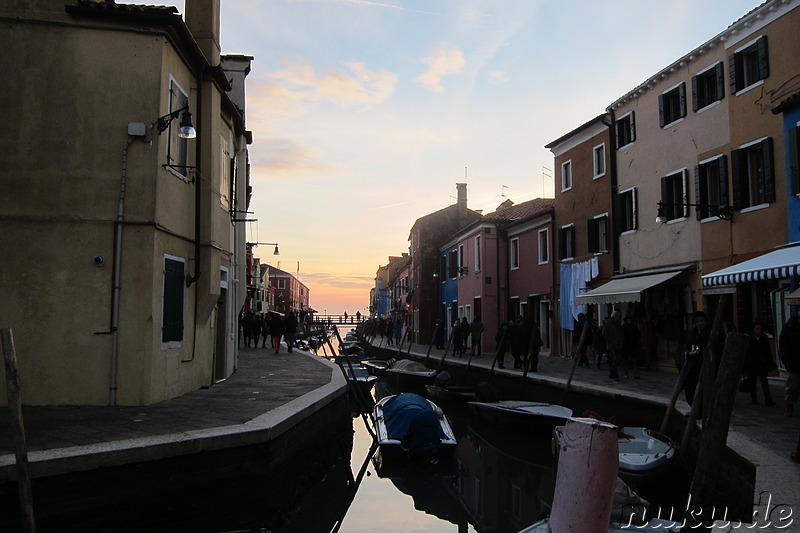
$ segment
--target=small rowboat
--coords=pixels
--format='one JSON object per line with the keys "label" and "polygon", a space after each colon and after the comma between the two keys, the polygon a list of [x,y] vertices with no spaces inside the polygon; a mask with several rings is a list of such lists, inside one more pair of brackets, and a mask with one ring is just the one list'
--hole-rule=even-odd
{"label": "small rowboat", "polygon": [[391,368],[387,368],[387,380],[389,385],[395,390],[415,389],[422,390],[424,385],[433,383],[436,375],[436,371],[428,368],[422,363],[408,359],[396,361]]}
{"label": "small rowboat", "polygon": [[523,425],[534,428],[547,428],[551,429],[555,426],[564,424],[567,418],[572,417],[572,410],[563,406],[546,403],[515,400],[507,400],[495,402],[468,402],[473,414],[482,421],[502,425]]}
{"label": "small rowboat", "polygon": [[411,393],[402,393],[381,399],[374,408],[374,415],[378,444],[383,460],[391,460],[413,458],[433,463],[454,457],[457,442],[453,432],[443,412],[432,402],[417,394]]}

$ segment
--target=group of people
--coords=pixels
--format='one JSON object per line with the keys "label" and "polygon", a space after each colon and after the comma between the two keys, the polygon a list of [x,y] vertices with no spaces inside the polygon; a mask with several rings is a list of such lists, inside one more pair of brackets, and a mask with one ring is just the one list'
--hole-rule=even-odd
{"label": "group of people", "polygon": [[289,353],[293,352],[293,346],[298,327],[298,320],[294,312],[289,310],[284,317],[274,312],[263,315],[256,314],[251,311],[240,318],[240,337],[246,348],[258,348],[260,339],[262,343],[261,348],[266,348],[268,335],[271,341],[271,346],[276,354],[280,353],[281,340],[284,339]]}
{"label": "group of people", "polygon": [[482,335],[485,328],[480,318],[476,316],[471,323],[464,316],[460,322],[456,320],[452,327],[452,334],[453,352],[455,357],[462,357],[467,353],[467,349],[471,346],[471,356],[480,356],[482,353]]}
{"label": "group of people", "polygon": [[402,339],[404,325],[402,320],[400,319],[393,320],[392,318],[378,318],[377,333],[385,339],[388,347],[394,344],[399,346]]}
{"label": "group of people", "polygon": [[[638,325],[633,322],[630,316],[626,316],[623,321],[620,310],[614,310],[610,316],[604,320],[602,325],[596,324],[583,313],[579,313],[573,332],[573,342],[579,353],[579,366],[583,367],[600,369],[604,358],[608,361],[610,379],[619,381],[619,365],[622,363],[625,378],[629,378],[631,371],[636,379],[640,377],[639,364],[643,350],[642,345],[642,334]],[[590,344],[594,353],[594,363],[590,363],[587,352]],[[585,334],[583,328],[589,328]],[[583,343],[579,342],[583,337]]]}
{"label": "group of people", "polygon": [[532,372],[538,372],[539,354],[540,348],[544,345],[539,329],[531,318],[526,319],[521,316],[516,319],[502,323],[496,334],[495,339],[497,343],[497,364],[499,368],[504,368],[505,354],[510,351],[514,361],[514,368]]}

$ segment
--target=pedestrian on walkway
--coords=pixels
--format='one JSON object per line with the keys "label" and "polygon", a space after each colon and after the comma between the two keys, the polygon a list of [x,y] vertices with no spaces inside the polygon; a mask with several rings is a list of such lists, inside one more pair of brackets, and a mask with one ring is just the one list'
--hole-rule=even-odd
{"label": "pedestrian on walkway", "polygon": [[579,353],[579,366],[589,368],[591,367],[587,357],[587,351],[588,345],[592,338],[588,335],[589,331],[587,331],[587,337],[584,341],[583,345],[579,345],[583,330],[586,325],[586,317],[584,313],[579,313],[578,318],[575,322],[572,336],[573,352],[578,351]]}
{"label": "pedestrian on walkway", "polygon": [[294,312],[289,310],[284,320],[284,336],[287,346],[288,352],[292,354],[294,341],[297,331],[298,321]]}
{"label": "pedestrian on walkway", "polygon": [[480,356],[482,352],[481,348],[482,338],[482,334],[484,330],[484,326],[479,316],[476,316],[470,325],[471,345],[471,350],[472,356]]}
{"label": "pedestrian on walkway", "polygon": [[758,404],[756,382],[760,382],[763,391],[764,399],[765,406],[774,406],[775,402],[772,399],[769,387],[768,373],[777,367],[773,361],[771,348],[767,337],[763,331],[763,325],[759,320],[755,320],[751,328],[751,337],[744,365],[744,373],[748,376],[751,381],[751,402],[754,406]]}
{"label": "pedestrian on walkway", "polygon": [[[260,323],[261,330],[262,334],[262,348],[267,348],[266,343],[267,345],[267,339],[270,333],[270,327],[271,327],[269,314],[264,315]],[[255,347],[258,348],[257,344]]]}
{"label": "pedestrian on walkway", "polygon": [[595,358],[595,367],[599,370],[602,362],[603,356],[607,353],[607,349],[605,341],[602,335],[602,330],[600,326],[592,320],[591,325],[592,344]]}
{"label": "pedestrian on walkway", "polygon": [[779,343],[780,357],[789,375],[786,382],[785,397],[786,402],[785,409],[785,416],[790,417],[794,416],[794,407],[798,400],[800,393],[800,319],[795,315],[789,318],[781,332],[779,339]]}
{"label": "pedestrian on walkway", "polygon": [[394,323],[394,334],[396,345],[400,346],[401,341],[403,332],[403,321],[399,318],[397,318]]}
{"label": "pedestrian on walkway", "polygon": [[495,359],[499,368],[504,369],[504,357],[509,348],[509,343],[510,339],[509,332],[510,327],[513,326],[513,321],[503,322],[495,335],[495,340],[497,344]]}
{"label": "pedestrian on walkway", "polygon": [[251,333],[253,340],[253,347],[258,348],[259,339],[260,339],[262,331],[262,327],[263,321],[261,315],[255,315],[252,326]]}
{"label": "pedestrian on walkway", "polygon": [[540,349],[544,344],[538,325],[532,319],[527,322],[529,334],[528,337],[529,356],[525,358],[525,371],[538,372],[539,356]]}
{"label": "pedestrian on walkway", "polygon": [[606,345],[609,363],[609,378],[619,382],[618,365],[624,346],[625,339],[621,323],[621,312],[618,310],[614,310],[611,316],[604,321],[602,332],[602,336],[605,341]]}
{"label": "pedestrian on walkway", "polygon": [[279,313],[272,313],[270,319],[270,334],[275,354],[278,354],[280,350],[280,346],[281,338],[284,333],[284,326],[283,319]]}
{"label": "pedestrian on walkway", "polygon": [[250,311],[243,317],[242,321],[242,325],[245,344],[245,348],[250,348],[252,340],[252,330],[253,326],[254,318],[252,311]]}
{"label": "pedestrian on walkway", "polygon": [[514,369],[523,369],[523,360],[527,346],[526,337],[526,333],[522,317],[520,316],[514,321],[510,323],[508,335],[510,336],[509,344],[514,361]]}
{"label": "pedestrian on walkway", "polygon": [[633,371],[634,377],[638,379],[640,377],[638,365],[641,348],[641,335],[638,326],[632,322],[630,316],[626,316],[623,323],[624,341],[623,355],[624,377],[629,378],[630,371]]}

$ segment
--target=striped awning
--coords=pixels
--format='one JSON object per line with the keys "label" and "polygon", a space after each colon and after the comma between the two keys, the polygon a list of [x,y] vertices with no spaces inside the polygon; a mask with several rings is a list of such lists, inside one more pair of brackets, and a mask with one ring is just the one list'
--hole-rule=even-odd
{"label": "striped awning", "polygon": [[724,285],[730,285],[748,282],[776,279],[782,279],[800,275],[800,245],[787,248],[783,248],[706,275],[702,276],[702,286],[709,287]]}
{"label": "striped awning", "polygon": [[640,302],[643,291],[667,281],[681,274],[684,271],[673,271],[615,279],[601,286],[582,294],[577,295],[575,299],[577,305],[608,304],[631,302]]}

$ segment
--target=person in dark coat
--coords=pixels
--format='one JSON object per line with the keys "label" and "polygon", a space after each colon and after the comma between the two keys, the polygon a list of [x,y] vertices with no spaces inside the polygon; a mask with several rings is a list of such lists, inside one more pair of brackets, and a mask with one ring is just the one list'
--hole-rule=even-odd
{"label": "person in dark coat", "polygon": [[270,319],[270,333],[275,353],[279,354],[281,338],[284,333],[284,324],[283,319],[279,313],[272,313]]}
{"label": "person in dark coat", "polygon": [[298,321],[294,312],[289,310],[284,320],[284,336],[286,341],[288,352],[292,354],[294,339],[297,332]]}
{"label": "person in dark coat", "polygon": [[470,326],[468,320],[464,316],[458,326],[459,332],[459,337],[461,341],[460,349],[460,353],[462,357],[466,353],[467,341],[470,335]]}
{"label": "person in dark coat", "polygon": [[607,353],[606,343],[602,335],[602,329],[597,323],[592,322],[591,326],[592,342],[593,349],[595,356],[595,367],[599,370],[603,359],[603,355]]}
{"label": "person in dark coat", "polygon": [[455,320],[452,326],[452,331],[451,333],[452,337],[453,355],[456,357],[461,357],[462,353],[462,348],[464,340],[464,332],[459,321]]}
{"label": "person in dark coat", "polygon": [[444,327],[442,321],[438,318],[435,323],[435,336],[434,340],[436,349],[445,349],[444,342]]}
{"label": "person in dark coat", "polygon": [[509,332],[510,327],[514,325],[512,320],[507,323],[503,322],[495,335],[495,339],[497,344],[496,355],[497,366],[502,369],[504,368],[504,357],[509,348],[510,337]]}
{"label": "person in dark coat", "polygon": [[253,322],[251,332],[253,340],[253,347],[258,349],[258,343],[261,336],[262,328],[262,319],[260,315],[255,315]]}
{"label": "person in dark coat", "polygon": [[248,312],[242,319],[242,326],[243,334],[245,342],[245,347],[250,349],[252,340],[252,332],[254,321],[254,317],[252,312]]}
{"label": "person in dark coat", "polygon": [[262,333],[262,348],[266,348],[267,338],[270,333],[270,327],[271,327],[269,315],[265,315],[261,321],[260,320],[260,325]]}
{"label": "person in dark coat", "polygon": [[587,351],[588,345],[591,341],[590,331],[587,331],[587,336],[582,347],[579,343],[583,332],[584,327],[586,327],[586,318],[584,313],[578,313],[578,319],[575,321],[572,338],[574,347],[575,346],[574,350],[579,351],[579,366],[589,368],[591,367],[587,357]]}
{"label": "person in dark coat", "polygon": [[750,390],[752,405],[758,405],[756,382],[760,382],[763,391],[764,399],[765,406],[774,406],[775,402],[772,399],[768,379],[768,373],[775,368],[772,356],[771,348],[767,337],[763,332],[763,326],[760,322],[756,321],[752,324],[750,344],[749,344],[744,366],[744,372],[753,382]]}
{"label": "person in dark coat", "polygon": [[786,382],[785,404],[785,416],[790,417],[794,416],[794,407],[798,400],[800,393],[800,321],[796,315],[789,318],[781,332],[779,340],[780,357],[789,375]]}
{"label": "person in dark coat", "polygon": [[623,323],[624,342],[623,355],[624,377],[629,379],[629,374],[632,369],[634,376],[637,380],[640,376],[638,366],[641,347],[641,334],[637,325],[632,322],[630,317],[626,316]]}
{"label": "person in dark coat", "polygon": [[482,351],[481,348],[482,338],[482,334],[484,330],[484,326],[480,318],[476,316],[470,325],[471,344],[472,356],[480,356]]}
{"label": "person in dark coat", "polygon": [[703,311],[699,311],[694,314],[693,320],[694,324],[687,337],[687,346],[686,355],[683,365],[689,365],[684,383],[684,390],[686,402],[691,406],[692,405],[697,384],[700,378],[703,359],[703,350],[707,347],[710,331],[706,315]]}
{"label": "person in dark coat", "polygon": [[544,343],[540,333],[539,328],[533,320],[528,321],[528,329],[529,333],[527,342],[530,351],[525,363],[526,366],[525,371],[538,372],[539,354],[540,350]]}
{"label": "person in dark coat", "polygon": [[624,346],[624,334],[621,323],[621,314],[619,310],[615,310],[610,317],[605,320],[602,329],[602,336],[605,341],[608,355],[609,365],[609,378],[619,382],[618,365]]}
{"label": "person in dark coat", "polygon": [[509,327],[508,334],[510,338],[509,344],[514,361],[514,369],[523,369],[523,360],[526,348],[526,333],[522,321],[522,317],[518,317],[517,321],[509,322]]}

